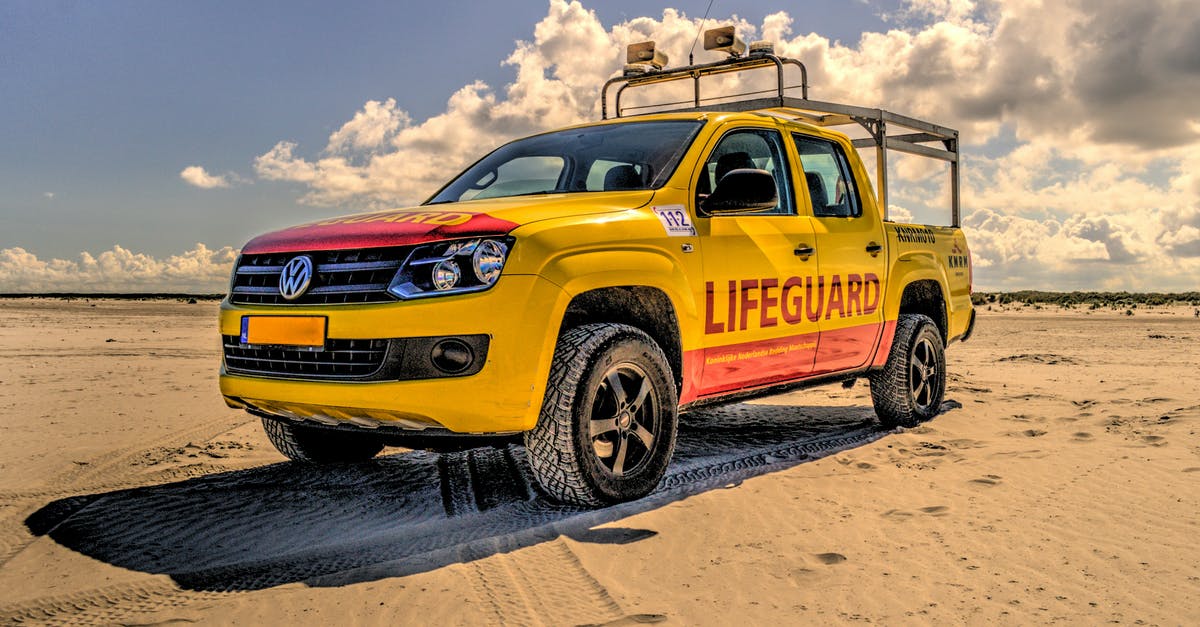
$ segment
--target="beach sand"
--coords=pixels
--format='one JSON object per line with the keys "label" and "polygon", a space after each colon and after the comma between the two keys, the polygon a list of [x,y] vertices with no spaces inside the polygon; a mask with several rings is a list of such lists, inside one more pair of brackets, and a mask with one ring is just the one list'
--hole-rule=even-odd
{"label": "beach sand", "polygon": [[0,623],[137,624],[310,624],[459,623],[567,624],[960,623],[1200,623],[1200,325],[1191,307],[1088,311],[1013,306],[981,308],[976,336],[947,350],[950,379],[943,414],[917,428],[886,432],[874,424],[867,385],[828,386],[683,416],[676,459],[659,491],[638,502],[590,512],[555,506],[532,493],[519,446],[439,455],[390,449],[370,463],[316,469],[289,463],[269,445],[256,418],[225,407],[216,386],[220,351],[214,302],[15,299],[0,304]]}

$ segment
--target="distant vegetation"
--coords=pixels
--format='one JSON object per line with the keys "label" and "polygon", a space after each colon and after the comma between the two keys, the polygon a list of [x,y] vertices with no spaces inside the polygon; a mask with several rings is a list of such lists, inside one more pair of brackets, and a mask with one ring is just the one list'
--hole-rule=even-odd
{"label": "distant vegetation", "polygon": [[1174,305],[1188,305],[1200,308],[1200,292],[1164,293],[1096,292],[1052,292],[1025,290],[1013,292],[977,292],[972,295],[972,301],[977,306],[992,304],[1007,305],[1011,304],[1035,306],[1042,305],[1055,305],[1065,308],[1074,308],[1097,309],[1104,308],[1133,310],[1140,306],[1147,307]]}

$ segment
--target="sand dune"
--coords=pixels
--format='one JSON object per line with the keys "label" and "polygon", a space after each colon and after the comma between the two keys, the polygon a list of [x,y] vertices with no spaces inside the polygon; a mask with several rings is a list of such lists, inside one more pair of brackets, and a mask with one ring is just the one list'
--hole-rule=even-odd
{"label": "sand dune", "polygon": [[559,506],[537,498],[524,471],[520,446],[441,455],[390,449],[374,462],[317,470],[285,462],[268,444],[255,418],[225,408],[215,387],[219,351],[213,303],[28,300],[0,300],[0,611],[0,622],[81,624],[193,622],[621,624],[763,622],[1132,622],[1184,624],[1200,622],[1200,438],[1200,323],[1189,308],[1094,312],[1000,308],[982,311],[978,335],[947,353],[952,375],[943,414],[920,427],[889,433],[873,423],[867,387],[827,387],[689,415],[681,427],[677,457],[658,491],[641,501],[594,512]]}

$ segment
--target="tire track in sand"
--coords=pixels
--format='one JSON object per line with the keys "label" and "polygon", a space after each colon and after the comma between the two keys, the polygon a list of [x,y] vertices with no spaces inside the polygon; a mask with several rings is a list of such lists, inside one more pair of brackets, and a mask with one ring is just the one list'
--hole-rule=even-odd
{"label": "tire track in sand", "polygon": [[519,555],[500,553],[471,563],[471,581],[477,596],[488,605],[495,624],[545,625],[588,624],[604,623],[621,618],[623,614],[620,606],[601,583],[592,576],[569,546],[560,539],[523,549]]}
{"label": "tire track in sand", "polygon": [[87,502],[76,509],[72,497],[59,500],[35,514],[36,527],[66,547],[115,566],[172,577],[174,584],[135,585],[42,599],[0,609],[1,622],[119,622],[123,617],[181,605],[233,591],[255,590],[293,582],[316,586],[338,586],[427,571],[454,564],[465,564],[478,597],[499,622],[603,623],[628,619],[610,593],[585,568],[561,537],[577,535],[595,526],[663,506],[687,496],[829,455],[882,437],[890,433],[863,421],[863,410],[812,418],[797,408],[740,406],[698,414],[681,430],[677,459],[656,491],[645,499],[598,510],[575,509],[546,501],[529,488],[524,448],[480,449],[445,456],[416,452],[386,456],[369,463],[316,469],[288,463],[222,473],[176,483],[77,497]]}
{"label": "tire track in sand", "polygon": [[169,583],[156,581],[142,584],[131,584],[105,587],[71,594],[48,597],[0,609],[0,624],[73,625],[109,625],[125,623],[127,619],[138,615],[170,608],[181,608],[198,601],[215,600],[229,595],[220,593],[199,593],[183,591]]}
{"label": "tire track in sand", "polygon": [[[496,554],[499,539],[507,551],[531,546],[642,511],[658,508],[681,498],[839,451],[883,436],[886,432],[872,426],[845,429],[829,434],[742,447],[735,437],[721,445],[716,437],[692,443],[681,464],[673,465],[655,493],[644,499],[597,510],[563,506],[511,487],[516,481],[458,482],[452,501],[462,512],[448,517],[445,506],[445,464],[437,455],[417,452],[383,457],[372,463],[320,468],[283,464],[221,474],[179,483],[94,496],[95,503],[75,509],[70,498],[50,505],[34,516],[32,524],[69,548],[120,567],[172,576],[183,587],[201,590],[259,589],[290,582],[330,585],[419,572]],[[473,464],[484,470],[464,473],[509,476],[524,474],[524,448],[511,445],[507,451],[480,449],[450,465]]]}

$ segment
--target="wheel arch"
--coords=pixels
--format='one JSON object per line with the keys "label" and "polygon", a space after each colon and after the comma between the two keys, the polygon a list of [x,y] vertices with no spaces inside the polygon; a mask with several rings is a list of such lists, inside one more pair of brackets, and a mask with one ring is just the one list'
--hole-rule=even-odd
{"label": "wheel arch", "polygon": [[950,338],[949,329],[947,281],[944,271],[931,254],[910,254],[900,258],[889,278],[888,296],[885,306],[885,315],[887,320],[897,320],[901,314],[914,313],[924,314],[933,320],[945,345]]}
{"label": "wheel arch", "polygon": [[683,346],[678,313],[670,296],[661,288],[643,285],[615,285],[590,289],[575,295],[568,304],[560,326],[559,335],[584,324],[601,323],[619,323],[635,327],[649,335],[659,346],[667,358],[677,390],[682,389],[683,377]]}
{"label": "wheel arch", "polygon": [[923,314],[932,320],[937,328],[943,342],[943,346],[947,344],[948,338],[948,324],[945,293],[942,284],[933,279],[917,279],[905,285],[900,300],[897,316],[908,314]]}

